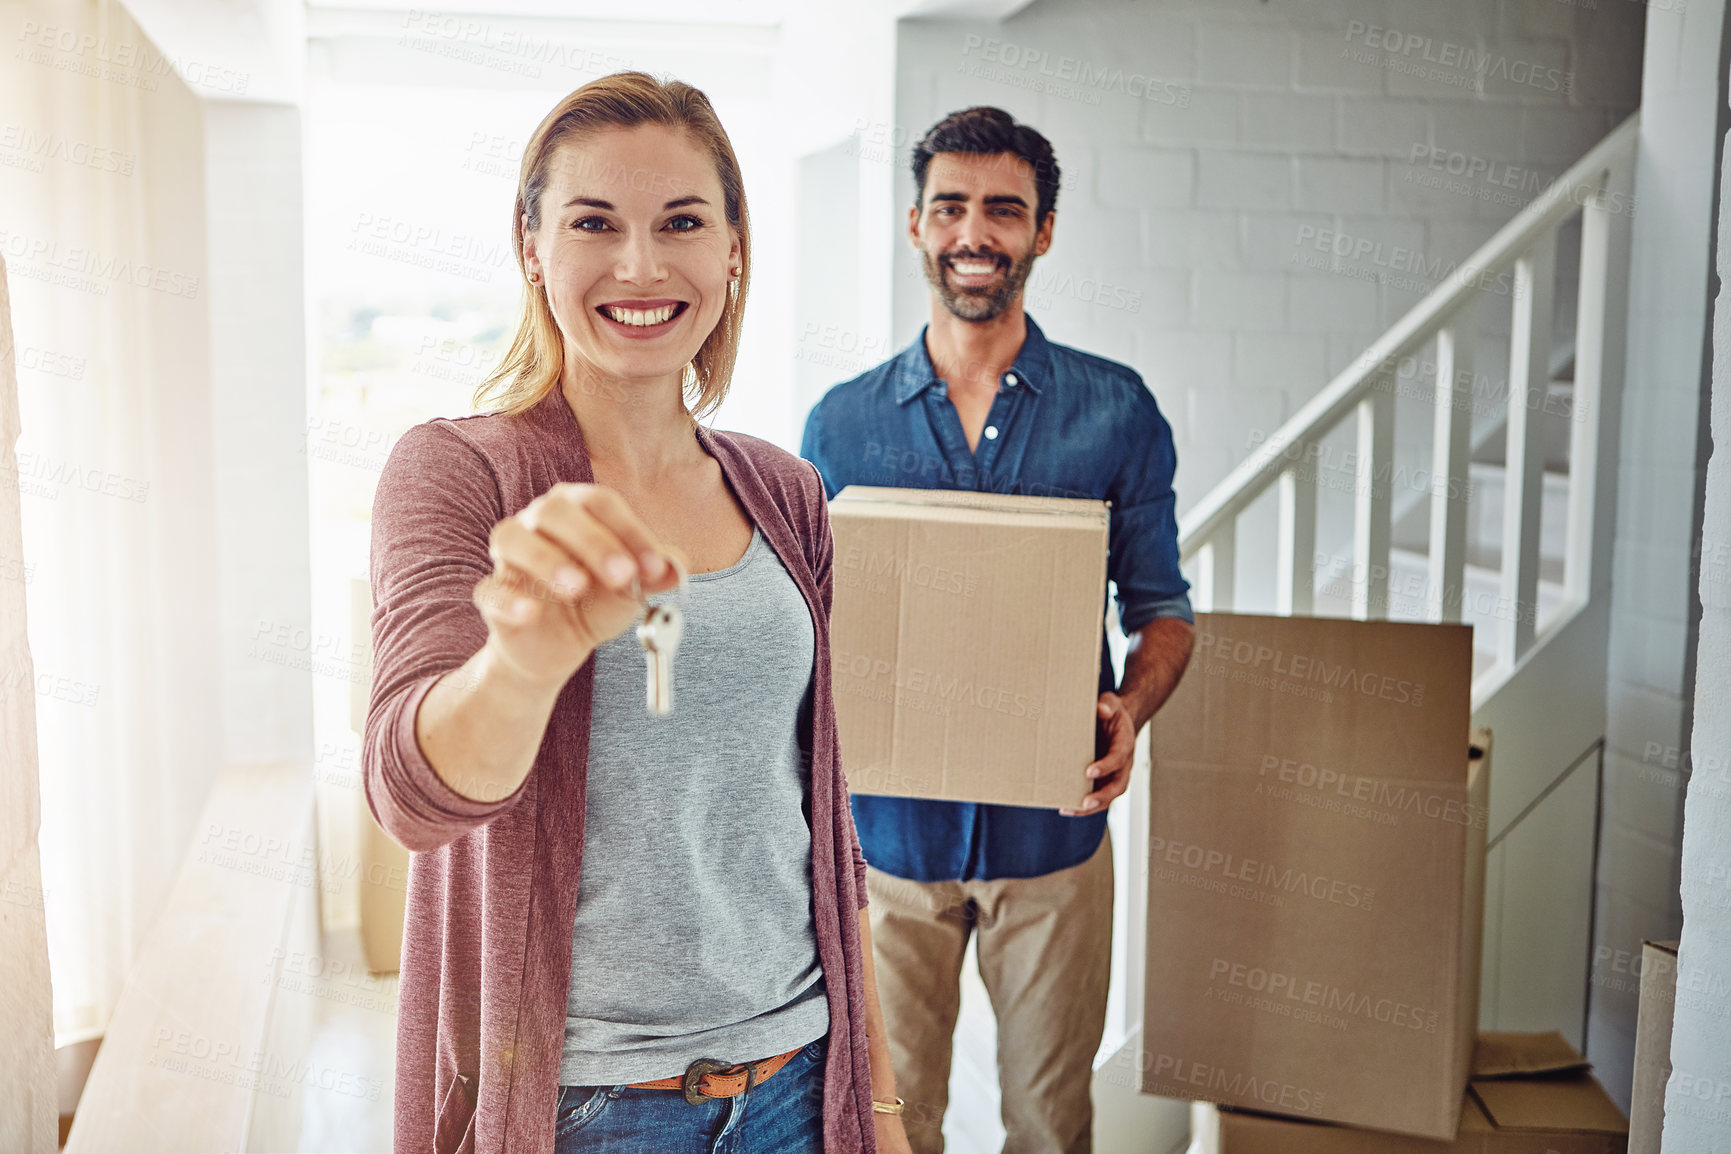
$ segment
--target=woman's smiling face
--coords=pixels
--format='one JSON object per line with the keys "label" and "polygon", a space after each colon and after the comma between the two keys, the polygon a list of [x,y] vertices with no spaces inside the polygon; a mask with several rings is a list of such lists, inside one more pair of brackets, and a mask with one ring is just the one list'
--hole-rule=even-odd
{"label": "woman's smiling face", "polygon": [[568,353],[610,378],[647,381],[679,376],[719,322],[741,255],[737,234],[727,221],[721,183],[712,160],[685,131],[657,125],[596,131],[561,143],[551,158],[540,206],[541,228],[523,236],[525,268],[544,285]]}

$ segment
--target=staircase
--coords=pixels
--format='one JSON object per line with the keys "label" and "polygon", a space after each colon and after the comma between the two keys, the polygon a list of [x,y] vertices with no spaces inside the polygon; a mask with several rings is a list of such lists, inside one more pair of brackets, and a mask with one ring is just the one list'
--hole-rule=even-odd
{"label": "staircase", "polygon": [[[1497,752],[1490,807],[1481,1027],[1509,1030],[1557,1030],[1584,1049],[1597,842],[1617,433],[1622,381],[1637,112],[1601,141],[1260,445],[1180,521],[1180,550],[1198,610],[1466,623],[1474,627],[1473,723],[1494,730]],[[1162,1152],[1182,1147],[1188,1119],[1184,1105],[1134,1094],[1136,1028],[1141,1018],[1141,857],[1146,851],[1146,778],[1136,774],[1120,873],[1128,892],[1123,1048],[1096,1067],[1097,1134],[1136,1133],[1139,1148]],[[1427,434],[1396,441],[1396,410]],[[1271,510],[1276,532],[1257,534]]]}

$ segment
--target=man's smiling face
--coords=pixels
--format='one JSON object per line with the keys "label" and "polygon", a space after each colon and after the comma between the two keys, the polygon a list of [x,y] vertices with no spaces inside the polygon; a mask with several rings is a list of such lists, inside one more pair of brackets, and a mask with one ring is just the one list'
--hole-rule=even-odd
{"label": "man's smiling face", "polygon": [[1050,248],[1054,212],[1036,227],[1037,190],[1032,165],[1012,153],[983,154],[946,152],[932,156],[919,206],[910,211],[909,235],[920,252],[927,281],[948,311],[963,321],[987,322],[1002,314],[1021,294],[1035,259]]}

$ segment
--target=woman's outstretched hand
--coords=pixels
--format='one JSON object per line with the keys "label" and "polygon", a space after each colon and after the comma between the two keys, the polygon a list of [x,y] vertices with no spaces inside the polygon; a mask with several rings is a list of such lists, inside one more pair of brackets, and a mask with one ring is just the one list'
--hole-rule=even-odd
{"label": "woman's outstretched hand", "polygon": [[658,592],[675,586],[678,576],[666,558],[677,553],[657,540],[616,491],[594,484],[562,482],[493,527],[488,546],[495,570],[476,586],[474,598],[489,628],[488,647],[520,675],[535,681],[563,684],[600,644],[621,634],[642,608],[634,592]]}

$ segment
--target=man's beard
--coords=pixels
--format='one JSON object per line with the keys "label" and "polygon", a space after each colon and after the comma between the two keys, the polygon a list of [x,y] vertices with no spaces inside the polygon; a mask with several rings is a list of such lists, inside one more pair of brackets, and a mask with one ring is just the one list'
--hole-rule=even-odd
{"label": "man's beard", "polygon": [[995,285],[976,289],[957,289],[947,283],[944,274],[948,261],[958,259],[993,259],[1001,268],[1008,258],[996,252],[987,251],[976,254],[954,253],[934,258],[930,253],[922,251],[922,262],[926,279],[947,310],[960,319],[972,322],[987,322],[999,316],[1020,293],[1030,275],[1036,255],[1030,250],[1021,260],[1011,262],[1008,271]]}

